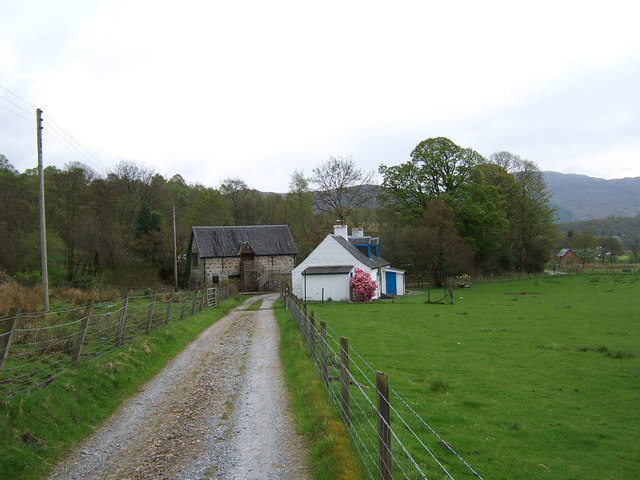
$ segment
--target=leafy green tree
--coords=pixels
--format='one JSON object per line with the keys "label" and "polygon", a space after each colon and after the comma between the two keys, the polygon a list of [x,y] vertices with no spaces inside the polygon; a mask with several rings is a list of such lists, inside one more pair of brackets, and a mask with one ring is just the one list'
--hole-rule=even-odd
{"label": "leafy green tree", "polygon": [[38,209],[38,179],[36,170],[28,170],[21,174],[6,164],[0,171],[0,267],[9,275],[39,271],[40,263]]}
{"label": "leafy green tree", "polygon": [[507,223],[504,216],[505,204],[504,198],[499,188],[485,181],[482,170],[485,164],[483,157],[472,149],[460,147],[445,137],[425,139],[411,152],[411,161],[397,166],[381,166],[379,170],[383,177],[381,200],[384,208],[408,220],[422,217],[433,199],[438,198],[452,209],[452,222],[463,241],[473,248],[478,268],[485,270],[493,270],[500,255],[500,238],[507,228]]}
{"label": "leafy green tree", "polygon": [[610,264],[614,262],[616,257],[624,253],[621,245],[619,240],[615,237],[611,236],[600,237],[599,246],[600,257],[603,263],[607,260]]}
{"label": "leafy green tree", "polygon": [[49,226],[54,228],[65,245],[66,269],[66,277],[67,281],[73,281],[81,262],[86,262],[87,252],[80,251],[80,259],[77,258],[80,239],[88,219],[96,213],[89,206],[89,199],[90,193],[89,186],[95,176],[95,172],[89,167],[79,162],[67,163],[64,170],[54,170],[50,176],[50,188],[47,197]]}
{"label": "leafy green tree", "polygon": [[232,220],[232,225],[243,225],[248,223],[246,219],[248,212],[247,206],[247,201],[250,194],[250,190],[247,184],[240,178],[228,178],[220,185],[220,193],[226,198],[229,203]]}
{"label": "leafy green tree", "polygon": [[5,155],[0,154],[0,170],[5,170],[10,172],[14,174],[18,174],[19,172],[15,168],[9,161]]}
{"label": "leafy green tree", "polygon": [[557,233],[554,222],[555,216],[555,210],[549,202],[549,194],[541,172],[535,163],[521,158],[508,152],[497,152],[490,157],[490,161],[512,176],[512,180],[499,173],[498,169],[493,170],[491,177],[500,189],[506,200],[506,217],[509,223],[509,231],[507,236],[504,240],[504,248],[508,250],[505,257],[514,262],[512,266],[522,271],[531,272],[541,271],[548,259],[556,238]]}
{"label": "leafy green tree", "polygon": [[442,285],[448,275],[455,275],[469,272],[473,270],[473,253],[471,249],[460,237],[452,221],[453,213],[452,209],[439,199],[435,198],[428,205],[422,218],[414,220],[402,229],[398,243],[400,254],[399,263],[410,270],[417,271],[430,272],[436,284]]}
{"label": "leafy green tree", "polygon": [[640,251],[640,242],[637,240],[633,240],[628,243],[628,247],[630,251],[631,251],[634,258],[634,262],[638,262],[638,254]]}
{"label": "leafy green tree", "polygon": [[586,262],[593,263],[597,255],[598,238],[588,230],[586,230],[573,234],[570,238],[569,245],[576,254],[582,260],[582,267],[584,268]]}
{"label": "leafy green tree", "polygon": [[151,210],[147,204],[143,204],[140,209],[135,230],[135,235],[137,238],[144,235],[148,235],[155,231],[160,231],[161,215],[156,212],[151,212]]}
{"label": "leafy green tree", "polygon": [[189,209],[187,215],[190,224],[195,226],[216,225],[231,225],[232,218],[228,199],[222,195],[218,189],[210,188],[201,188]]}
{"label": "leafy green tree", "polygon": [[302,261],[315,247],[319,243],[318,230],[314,221],[314,215],[313,208],[314,204],[313,195],[310,189],[308,180],[301,171],[295,170],[290,178],[289,190],[285,198],[285,216],[284,220],[290,229],[299,251],[298,261]]}

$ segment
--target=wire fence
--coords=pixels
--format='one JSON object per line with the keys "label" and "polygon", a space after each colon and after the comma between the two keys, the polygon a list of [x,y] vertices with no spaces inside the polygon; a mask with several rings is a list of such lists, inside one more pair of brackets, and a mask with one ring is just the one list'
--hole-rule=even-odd
{"label": "wire fence", "polygon": [[158,327],[182,320],[207,306],[213,307],[229,296],[228,289],[213,289],[133,295],[126,294],[122,299],[54,311],[22,314],[16,309],[12,309],[8,316],[0,319],[0,393],[5,398],[46,385],[66,370],[87,359],[94,358],[132,341]]}
{"label": "wire fence", "polygon": [[294,319],[303,337],[311,358],[324,384],[331,402],[341,415],[364,467],[367,478],[387,480],[394,479],[429,479],[482,478],[401,396],[390,386],[386,373],[375,371],[357,351],[349,347],[348,339],[342,337],[311,311],[307,311],[307,305],[292,295],[286,295],[286,307]]}

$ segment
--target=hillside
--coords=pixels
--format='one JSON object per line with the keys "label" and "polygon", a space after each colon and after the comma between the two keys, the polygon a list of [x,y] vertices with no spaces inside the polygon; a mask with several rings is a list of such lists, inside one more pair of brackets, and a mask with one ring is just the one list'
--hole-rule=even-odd
{"label": "hillside", "polygon": [[634,217],[640,215],[640,177],[608,180],[575,174],[567,174],[545,171],[544,178],[551,195],[551,201],[558,210],[559,217],[557,222],[562,223],[579,220],[586,220],[602,218],[610,216],[621,216]]}

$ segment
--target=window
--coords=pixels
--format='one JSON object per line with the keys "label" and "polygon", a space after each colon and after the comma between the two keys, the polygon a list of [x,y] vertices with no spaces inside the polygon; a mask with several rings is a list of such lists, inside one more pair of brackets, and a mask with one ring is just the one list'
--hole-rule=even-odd
{"label": "window", "polygon": [[199,266],[199,257],[197,253],[192,253],[192,268],[198,268]]}

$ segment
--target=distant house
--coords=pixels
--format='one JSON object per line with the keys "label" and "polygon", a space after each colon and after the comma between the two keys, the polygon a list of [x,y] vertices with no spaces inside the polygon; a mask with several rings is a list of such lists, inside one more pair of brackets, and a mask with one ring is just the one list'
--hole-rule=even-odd
{"label": "distant house", "polygon": [[191,283],[209,285],[228,280],[238,281],[241,291],[276,290],[283,281],[289,281],[291,271],[295,265],[295,260],[298,250],[289,229],[286,225],[268,225],[264,226],[193,226],[189,249],[190,255],[190,271],[189,276]]}
{"label": "distant house", "polygon": [[573,263],[577,263],[581,262],[581,260],[576,253],[569,248],[562,248],[556,256],[557,258],[558,264],[562,266]]}
{"label": "distant house", "polygon": [[380,239],[365,235],[361,229],[353,229],[351,237],[348,233],[348,228],[343,221],[338,221],[334,227],[334,233],[329,235],[315,248],[311,254],[292,271],[292,293],[305,301],[310,300],[328,300],[341,301],[350,300],[351,296],[349,281],[356,266],[370,274],[377,284],[376,299],[382,294],[392,294],[401,295],[405,294],[404,271],[392,268],[388,262],[379,256]]}

